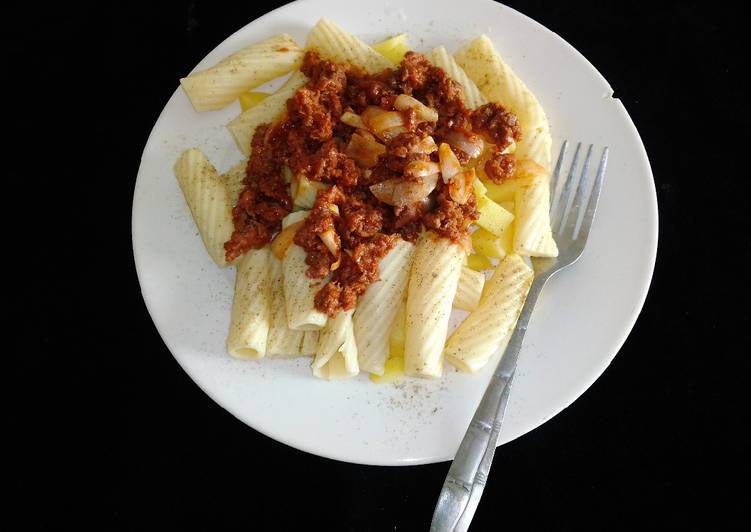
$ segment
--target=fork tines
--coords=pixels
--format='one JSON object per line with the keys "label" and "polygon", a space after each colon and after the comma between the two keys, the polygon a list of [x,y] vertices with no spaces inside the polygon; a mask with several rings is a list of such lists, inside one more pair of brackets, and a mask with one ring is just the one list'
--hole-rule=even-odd
{"label": "fork tines", "polygon": [[[556,240],[562,239],[576,241],[581,239],[585,241],[589,232],[599,198],[608,158],[608,147],[603,148],[597,172],[593,184],[587,177],[593,150],[593,144],[588,146],[583,165],[580,172],[578,171],[582,142],[577,143],[572,162],[565,180],[560,179],[561,171],[568,147],[568,141],[564,141],[551,180],[551,226]],[[576,195],[571,194],[576,188]]]}

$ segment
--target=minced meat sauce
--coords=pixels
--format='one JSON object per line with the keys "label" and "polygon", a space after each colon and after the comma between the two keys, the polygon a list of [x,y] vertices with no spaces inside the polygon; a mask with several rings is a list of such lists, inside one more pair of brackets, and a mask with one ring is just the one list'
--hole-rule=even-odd
{"label": "minced meat sauce", "polygon": [[[307,179],[332,185],[318,193],[310,213],[294,237],[294,242],[306,250],[307,276],[317,279],[329,278],[315,297],[315,308],[331,316],[355,306],[358,298],[378,276],[378,265],[399,237],[414,243],[423,228],[456,242],[466,240],[470,224],[479,218],[474,193],[462,204],[455,202],[441,178],[430,194],[415,202],[394,207],[377,199],[368,187],[390,180],[422,182],[422,178],[404,172],[415,161],[439,162],[436,150],[421,149],[421,143],[430,137],[439,145],[447,135],[478,133],[496,146],[485,167],[492,180],[513,172],[513,157],[499,153],[513,140],[518,140],[520,130],[515,116],[498,104],[488,104],[474,111],[465,107],[461,86],[420,54],[409,52],[398,68],[385,70],[377,75],[369,75],[356,68],[321,59],[315,52],[307,52],[300,69],[310,80],[287,101],[287,114],[277,123],[258,126],[253,137],[244,188],[233,211],[234,232],[225,246],[227,260],[231,261],[251,248],[259,248],[270,242],[281,227],[281,221],[294,207],[286,175],[304,175]],[[378,139],[341,121],[343,113],[363,114],[371,106],[394,112],[396,98],[405,93],[438,112],[437,122],[421,119],[413,107],[400,111],[402,125]],[[346,154],[357,131],[360,142],[380,142],[380,154],[371,165]],[[471,157],[460,149],[451,147],[461,164],[466,164]],[[327,246],[321,235],[327,236]]]}

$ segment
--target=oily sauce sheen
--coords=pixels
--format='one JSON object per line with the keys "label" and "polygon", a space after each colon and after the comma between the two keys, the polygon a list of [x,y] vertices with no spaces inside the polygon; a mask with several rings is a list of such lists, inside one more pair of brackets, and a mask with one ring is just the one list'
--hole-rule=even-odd
{"label": "oily sauce sheen", "polygon": [[[293,208],[288,176],[304,175],[307,179],[331,185],[318,193],[310,214],[294,237],[294,243],[306,250],[307,276],[316,279],[328,279],[315,298],[315,308],[333,317],[340,311],[354,308],[358,298],[378,276],[378,264],[399,238],[414,242],[423,228],[455,242],[466,240],[470,224],[478,219],[475,196],[472,191],[463,205],[454,201],[441,178],[430,194],[417,202],[396,206],[385,203],[375,197],[369,187],[390,180],[422,182],[421,177],[405,174],[405,168],[414,161],[438,162],[438,153],[420,149],[421,141],[431,136],[438,145],[452,132],[472,135],[473,131],[497,146],[485,167],[493,180],[501,180],[514,172],[514,156],[500,153],[513,140],[519,141],[519,127],[515,116],[498,104],[488,104],[473,111],[464,106],[461,86],[419,54],[409,51],[398,68],[385,70],[377,75],[369,75],[354,67],[321,59],[315,52],[307,52],[300,69],[310,80],[287,101],[287,112],[278,123],[258,126],[253,137],[244,188],[233,211],[234,232],[225,246],[227,260],[231,261],[250,249],[265,246],[281,228],[281,221]],[[438,112],[437,122],[425,121],[411,108],[400,111],[402,124],[393,135],[378,139],[380,153],[368,165],[346,154],[360,137],[351,138],[358,130],[340,120],[343,113],[363,114],[371,105],[394,113],[394,102],[400,94],[409,95]],[[453,151],[462,165],[470,161],[470,156],[454,146]]]}

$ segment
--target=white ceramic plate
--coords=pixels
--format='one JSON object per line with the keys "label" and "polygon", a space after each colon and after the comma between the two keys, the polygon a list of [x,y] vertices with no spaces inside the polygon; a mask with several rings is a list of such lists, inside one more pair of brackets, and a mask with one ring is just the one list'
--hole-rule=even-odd
{"label": "white ceramic plate", "polygon": [[[556,154],[563,138],[610,146],[610,161],[598,212],[586,251],[577,265],[550,281],[537,306],[527,334],[501,438],[505,443],[539,426],[577,399],[607,367],[629,334],[644,301],[653,271],[657,240],[657,205],[652,175],[645,150],[632,121],[606,81],[589,62],[564,40],[524,15],[488,0],[386,2],[370,7],[343,0],[306,0],[289,4],[248,24],[213,50],[196,68],[205,68],[240,47],[281,32],[289,33],[301,44],[317,19],[325,15],[370,43],[407,31],[413,48],[421,52],[442,44],[452,51],[478,34],[487,33],[505,58],[538,97],[549,115]],[[447,366],[443,380],[408,380],[400,385],[374,385],[363,375],[348,381],[329,383],[312,378],[307,360],[247,362],[232,359],[225,351],[235,269],[218,270],[206,254],[171,169],[181,150],[195,146],[202,148],[221,172],[242,158],[224,124],[240,112],[237,103],[219,112],[195,113],[179,87],[162,111],[144,150],[134,195],[132,231],[135,260],[145,302],[164,341],[182,367],[211,398],[249,426],[281,442],[315,454],[349,462],[384,465],[408,465],[452,459],[498,358],[478,375],[461,374]]]}

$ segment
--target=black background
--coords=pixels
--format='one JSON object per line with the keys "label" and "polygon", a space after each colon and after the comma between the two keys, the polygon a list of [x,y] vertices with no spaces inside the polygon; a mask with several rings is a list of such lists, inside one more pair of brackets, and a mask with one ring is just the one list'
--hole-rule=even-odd
{"label": "black background", "polygon": [[[272,441],[242,424],[206,397],[178,366],[157,334],[141,299],[130,244],[130,208],[140,155],[153,123],[182,76],[228,35],[275,6],[271,3],[199,1],[94,5],[62,3],[52,7],[19,3],[6,13],[6,163],[5,214],[18,207],[6,225],[6,262],[14,270],[8,278],[12,346],[7,403],[11,505],[27,528],[95,525],[99,529],[222,529],[426,530],[448,463],[398,469],[357,466],[312,456]],[[747,355],[749,316],[744,270],[749,258],[747,120],[742,50],[748,31],[731,4],[696,2],[635,3],[510,1],[510,5],[555,31],[585,55],[610,82],[640,131],[652,163],[660,211],[660,239],[654,279],[643,311],[626,344],[601,378],[573,405],[541,427],[500,449],[473,529],[582,530],[630,530],[660,524],[669,529],[708,529],[732,529],[744,489],[748,443],[742,393],[749,385],[741,366]]]}

